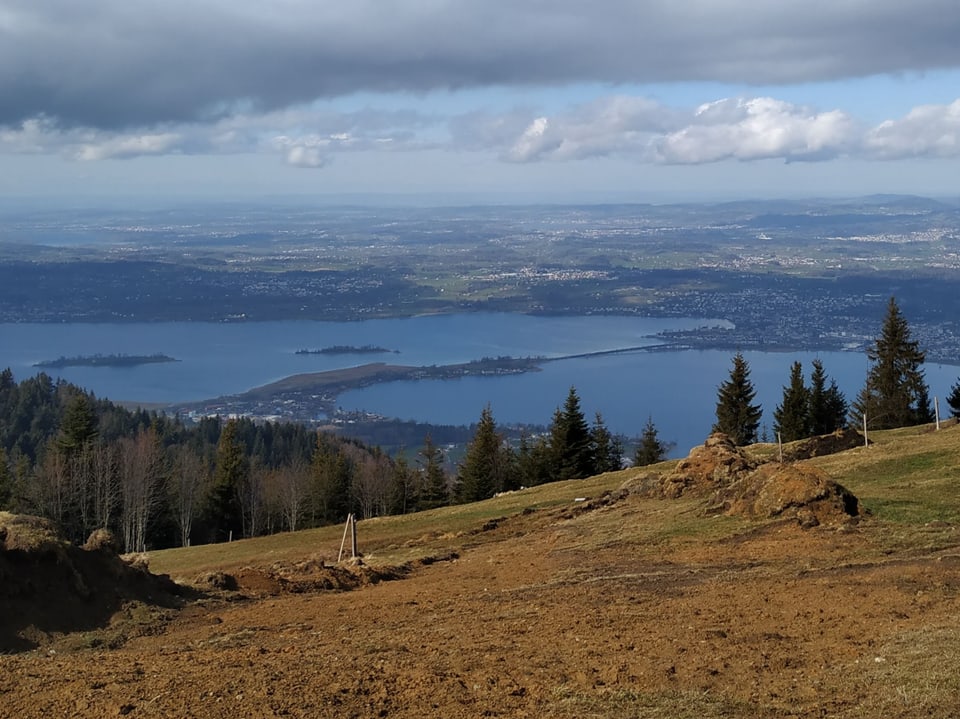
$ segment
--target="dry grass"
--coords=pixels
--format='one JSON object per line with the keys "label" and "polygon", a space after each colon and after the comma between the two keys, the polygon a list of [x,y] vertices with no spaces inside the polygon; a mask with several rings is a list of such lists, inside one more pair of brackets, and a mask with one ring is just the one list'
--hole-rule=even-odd
{"label": "dry grass", "polygon": [[[955,489],[960,480],[960,424],[934,432],[930,426],[871,433],[872,446],[808,460],[856,494],[873,517],[866,531],[876,538],[875,552],[909,551],[923,553],[947,550],[960,544],[955,525],[960,525],[960,494]],[[653,468],[630,469],[589,478],[529,488],[486,501],[399,516],[363,520],[358,523],[360,546],[366,560],[375,564],[399,564],[439,553],[459,550],[486,540],[480,530],[488,522],[526,513],[578,507],[577,498],[597,499],[607,492],[617,492],[623,484],[641,472],[670,470],[672,461]],[[632,499],[631,513],[596,511],[578,519],[583,530],[569,536],[584,549],[618,544],[652,551],[665,543],[678,544],[717,540],[750,530],[753,525],[745,520],[703,516],[697,500],[658,501]],[[203,572],[312,557],[328,561],[336,560],[344,527],[333,526],[228,543],[152,552],[149,557],[151,570],[178,578],[191,578]],[[776,445],[756,445],[747,451],[758,459],[775,459]]]}
{"label": "dry grass", "polygon": [[865,657],[859,661],[863,671],[856,679],[871,690],[863,693],[871,698],[860,708],[862,717],[900,716],[953,717],[960,715],[960,673],[956,670],[960,662],[960,630],[953,626],[945,627],[939,626],[903,633],[879,648],[874,656]]}

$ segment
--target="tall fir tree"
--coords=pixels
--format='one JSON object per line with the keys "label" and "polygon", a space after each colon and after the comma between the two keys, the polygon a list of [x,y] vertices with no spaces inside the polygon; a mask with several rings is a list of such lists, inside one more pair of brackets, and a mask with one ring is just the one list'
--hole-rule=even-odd
{"label": "tall fir tree", "polygon": [[622,469],[622,462],[623,446],[620,438],[612,434],[606,426],[600,412],[596,412],[591,432],[591,440],[594,459],[594,470],[596,474],[615,471]]}
{"label": "tall fir tree", "polygon": [[950,408],[951,416],[954,418],[960,418],[960,379],[951,386],[950,391],[946,399],[947,403]]}
{"label": "tall fir tree", "polygon": [[447,475],[444,469],[444,458],[443,451],[435,445],[430,434],[427,434],[424,439],[424,444],[418,455],[418,462],[420,469],[422,484],[420,494],[421,500],[420,504],[423,509],[430,509],[450,504],[450,489]]}
{"label": "tall fir tree", "polygon": [[865,384],[851,408],[851,422],[858,425],[866,415],[867,426],[873,429],[887,429],[931,422],[933,413],[930,406],[929,395],[922,367],[925,357],[916,340],[911,339],[910,329],[895,300],[891,296],[880,335],[868,349],[867,354],[871,364]]}
{"label": "tall fir tree", "polygon": [[640,440],[636,447],[633,462],[635,466],[646,466],[660,462],[666,457],[667,451],[667,447],[665,443],[660,440],[658,431],[651,417],[649,417],[640,437]]}
{"label": "tall fir tree", "polygon": [[77,454],[88,448],[98,434],[98,420],[89,396],[84,392],[78,392],[68,402],[60,427],[60,433],[57,439],[57,446],[68,458],[72,458]]}
{"label": "tall fir tree", "polygon": [[551,430],[551,446],[556,463],[555,479],[561,480],[591,477],[595,472],[595,460],[592,447],[590,430],[580,405],[580,400],[575,388],[571,387],[562,409],[555,414]]}
{"label": "tall fir tree", "polygon": [[789,384],[783,388],[783,396],[781,404],[777,406],[774,412],[774,430],[782,442],[790,442],[811,436],[810,407],[810,391],[805,385],[802,366],[798,360],[791,365]]}
{"label": "tall fir tree", "polygon": [[311,513],[314,524],[334,524],[343,522],[351,511],[350,489],[353,472],[350,461],[340,446],[335,445],[328,436],[321,432],[317,432],[315,445],[311,459]]}
{"label": "tall fir tree", "polygon": [[217,444],[213,484],[207,498],[206,517],[214,532],[214,541],[221,541],[231,536],[240,538],[243,527],[243,519],[239,499],[239,494],[247,479],[250,469],[249,461],[243,445],[237,437],[238,421],[232,418],[224,424]]}
{"label": "tall fir tree", "polygon": [[471,502],[489,498],[495,493],[504,489],[505,475],[510,467],[504,466],[503,439],[497,430],[489,403],[482,411],[473,437],[466,449],[464,458],[459,467],[457,479],[459,501]]}
{"label": "tall fir tree", "polygon": [[405,456],[401,453],[394,460],[392,470],[389,503],[389,514],[403,514],[418,511],[419,491],[418,483],[415,479],[415,474],[411,469]]}
{"label": "tall fir tree", "polygon": [[734,357],[729,379],[718,387],[718,399],[716,409],[716,422],[712,427],[712,432],[721,432],[729,436],[735,445],[741,446],[755,442],[762,413],[761,407],[752,403],[757,395],[749,376],[750,372],[749,365],[739,351]]}
{"label": "tall fir tree", "polygon": [[845,426],[848,411],[848,407],[845,397],[833,379],[827,387],[827,377],[821,360],[815,358],[812,363],[811,384],[809,401],[810,431],[812,435],[822,435],[831,433]]}

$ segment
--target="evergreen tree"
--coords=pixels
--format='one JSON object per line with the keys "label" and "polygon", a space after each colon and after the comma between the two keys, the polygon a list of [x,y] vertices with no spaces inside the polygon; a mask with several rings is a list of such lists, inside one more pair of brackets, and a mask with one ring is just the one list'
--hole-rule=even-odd
{"label": "evergreen tree", "polygon": [[474,435],[467,447],[463,461],[460,465],[457,478],[458,488],[458,500],[465,502],[471,502],[489,498],[495,493],[503,489],[505,468],[501,466],[503,438],[498,434],[490,406],[488,405],[483,409]]}
{"label": "evergreen tree", "polygon": [[604,423],[601,413],[597,412],[591,432],[592,451],[594,456],[595,465],[594,470],[596,474],[614,471],[622,470],[622,457],[623,449],[621,440],[610,432]]}
{"label": "evergreen tree", "polygon": [[551,449],[556,463],[555,468],[554,479],[561,480],[590,477],[595,473],[595,460],[592,447],[590,430],[580,406],[580,401],[575,388],[571,386],[562,410],[555,413],[550,432],[551,436]]}
{"label": "evergreen tree", "polygon": [[762,412],[760,405],[751,404],[757,395],[749,376],[749,365],[739,351],[734,357],[729,379],[719,386],[716,413],[717,420],[711,431],[726,433],[736,445],[741,446],[755,442]]}
{"label": "evergreen tree", "polygon": [[779,439],[784,442],[790,442],[811,436],[810,405],[810,392],[805,385],[801,363],[796,361],[792,364],[789,384],[783,388],[783,396],[782,403],[774,410],[774,431],[779,435]]}
{"label": "evergreen tree", "polygon": [[312,483],[312,499],[314,523],[330,524],[343,522],[351,511],[350,490],[353,469],[349,459],[340,446],[335,445],[328,436],[318,432],[315,446],[311,461]]}
{"label": "evergreen tree", "polygon": [[917,341],[911,339],[910,329],[895,300],[891,296],[880,335],[866,352],[872,364],[868,372],[865,384],[853,405],[851,419],[854,424],[858,424],[866,414],[868,427],[875,429],[887,429],[929,422],[932,416],[927,388],[922,367],[925,356]]}
{"label": "evergreen tree", "polygon": [[811,380],[809,408],[810,422],[810,431],[812,435],[822,435],[831,433],[843,427],[845,423],[848,410],[846,399],[838,387],[835,380],[831,380],[829,387],[827,385],[827,377],[822,363],[818,358],[812,361],[813,369]]}
{"label": "evergreen tree", "polygon": [[401,453],[395,459],[393,463],[389,504],[389,514],[404,514],[417,511],[419,499],[419,488],[414,475],[405,456]]}
{"label": "evergreen tree", "polygon": [[951,386],[950,393],[946,398],[951,412],[951,416],[955,418],[960,418],[960,380],[959,380]]}
{"label": "evergreen tree", "polygon": [[538,485],[552,480],[553,462],[553,455],[549,444],[544,437],[538,437],[532,443],[526,435],[522,433],[516,459],[516,475],[518,486],[528,487]]}
{"label": "evergreen tree", "polygon": [[657,429],[651,417],[649,417],[641,435],[640,440],[636,448],[633,462],[635,466],[646,466],[660,462],[665,458],[667,451],[667,446],[660,440]]}
{"label": "evergreen tree", "polygon": [[89,446],[98,434],[97,425],[97,418],[90,397],[84,392],[78,392],[69,400],[62,420],[60,424],[60,433],[57,443],[58,447],[69,459]]}
{"label": "evergreen tree", "polygon": [[7,454],[4,448],[0,445],[0,511],[10,509],[13,500],[14,480]]}
{"label": "evergreen tree", "polygon": [[217,446],[213,484],[207,500],[206,512],[209,523],[214,528],[216,540],[223,540],[230,536],[231,531],[235,538],[240,538],[243,526],[239,495],[250,471],[249,462],[243,446],[237,438],[237,420],[230,419],[226,422],[221,431]]}
{"label": "evergreen tree", "polygon": [[422,479],[421,502],[421,508],[428,509],[448,505],[450,501],[450,491],[447,476],[443,466],[444,462],[444,456],[442,450],[433,443],[431,436],[427,434],[424,439],[424,445],[419,453],[418,462]]}

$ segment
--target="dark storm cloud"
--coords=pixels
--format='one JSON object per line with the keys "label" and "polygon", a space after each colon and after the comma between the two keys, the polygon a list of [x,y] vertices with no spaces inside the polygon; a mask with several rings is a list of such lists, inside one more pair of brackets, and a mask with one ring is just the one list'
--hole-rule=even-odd
{"label": "dark storm cloud", "polygon": [[57,0],[0,0],[0,124],[13,125],[41,116],[67,127],[124,128],[165,122],[208,121],[242,111],[263,111],[359,91],[410,92],[502,85],[558,85],[577,82],[637,83],[711,80],[747,84],[792,83],[960,66],[960,5],[953,0],[855,0],[758,2],[754,0],[610,0],[594,3],[563,0]]}

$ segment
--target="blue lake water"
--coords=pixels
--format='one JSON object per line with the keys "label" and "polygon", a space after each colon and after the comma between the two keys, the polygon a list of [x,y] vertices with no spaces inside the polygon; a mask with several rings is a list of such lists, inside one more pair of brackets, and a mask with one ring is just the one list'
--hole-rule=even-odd
{"label": "blue lake water", "polygon": [[[149,403],[190,401],[236,393],[297,373],[323,371],[376,361],[410,365],[449,364],[498,355],[551,357],[657,344],[652,335],[659,331],[722,324],[715,320],[612,317],[537,317],[496,314],[463,314],[339,323],[317,322],[97,324],[0,324],[0,367],[10,367],[19,380],[38,373],[33,363],[65,356],[120,353],[131,354],[165,353],[182,361],[122,368],[72,367],[47,371],[111,399]],[[346,409],[363,409],[389,416],[437,423],[466,424],[475,421],[488,402],[498,423],[546,423],[574,385],[589,419],[598,410],[611,430],[636,436],[651,415],[663,438],[677,443],[676,456],[704,440],[713,421],[717,386],[729,376],[731,351],[687,351],[683,352],[642,352],[558,361],[544,364],[543,371],[518,375],[391,383],[342,394],[339,404]],[[768,426],[794,360],[801,360],[809,377],[811,359],[819,357],[850,400],[861,388],[868,365],[863,353],[775,353],[747,352],[746,356]],[[399,352],[377,355],[295,355],[297,348],[315,349],[335,345],[378,345]],[[943,398],[960,373],[959,367],[930,365],[926,369],[932,395]]]}

